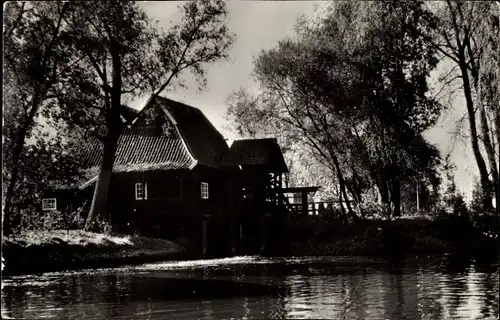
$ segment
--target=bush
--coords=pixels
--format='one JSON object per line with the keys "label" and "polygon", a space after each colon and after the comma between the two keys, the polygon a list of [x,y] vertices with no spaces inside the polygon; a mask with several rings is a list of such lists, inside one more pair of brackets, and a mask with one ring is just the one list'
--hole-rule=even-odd
{"label": "bush", "polygon": [[372,202],[366,202],[366,201],[361,204],[361,211],[363,212],[363,216],[367,218],[370,218],[380,220],[386,220],[387,218],[387,213],[386,215],[384,206],[374,201]]}
{"label": "bush", "polygon": [[472,225],[482,233],[492,238],[498,238],[499,234],[499,229],[500,227],[498,217],[494,211],[492,210],[489,211],[473,212],[470,218]]}
{"label": "bush", "polygon": [[74,211],[70,210],[64,212],[58,211],[46,211],[40,212],[39,210],[27,209],[22,210],[11,217],[15,223],[13,223],[14,229],[14,233],[21,233],[24,231],[43,231],[59,229],[83,229],[85,221],[81,208],[78,209]]}

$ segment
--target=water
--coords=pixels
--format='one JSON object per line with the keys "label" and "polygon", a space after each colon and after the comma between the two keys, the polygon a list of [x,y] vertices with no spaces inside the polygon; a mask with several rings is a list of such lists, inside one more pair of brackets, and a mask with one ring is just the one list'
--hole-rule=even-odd
{"label": "water", "polygon": [[51,273],[3,279],[1,300],[2,318],[31,319],[278,319],[499,319],[499,276],[496,262],[446,256],[433,257],[419,256],[390,262],[386,260],[354,257],[278,259],[266,259],[255,257],[240,257],[225,259],[162,263],[120,268]]}

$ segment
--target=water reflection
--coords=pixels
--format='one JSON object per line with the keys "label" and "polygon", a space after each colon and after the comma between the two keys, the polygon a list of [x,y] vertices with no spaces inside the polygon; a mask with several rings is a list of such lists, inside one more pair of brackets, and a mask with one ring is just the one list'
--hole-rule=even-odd
{"label": "water reflection", "polygon": [[173,268],[171,263],[117,269],[99,270],[87,273],[58,273],[4,279],[2,291],[2,317],[33,319],[47,318],[58,319],[68,318],[89,319],[157,319],[168,318],[191,319],[286,319],[497,319],[499,303],[499,277],[495,264],[451,257],[429,258],[418,257],[395,262],[375,263],[338,258],[317,260],[303,259],[292,261],[250,259],[240,263],[205,263],[200,267],[187,264]]}

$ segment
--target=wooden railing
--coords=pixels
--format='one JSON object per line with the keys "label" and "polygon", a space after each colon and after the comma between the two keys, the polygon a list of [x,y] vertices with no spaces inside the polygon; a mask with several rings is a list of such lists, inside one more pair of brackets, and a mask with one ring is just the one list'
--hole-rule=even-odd
{"label": "wooden railing", "polygon": [[[304,208],[304,204],[300,203],[290,203],[290,198],[286,197],[282,192],[268,192],[269,197],[266,202],[275,206],[279,206],[284,207],[290,212],[294,215],[320,215],[331,214],[337,212],[340,208],[338,201],[329,201],[309,202],[305,204],[306,208]],[[252,197],[251,193],[246,195],[249,201]]]}
{"label": "wooden railing", "polygon": [[290,203],[290,198],[287,197],[282,193],[277,196],[281,199],[281,203],[285,206],[288,211],[295,215],[321,215],[335,213],[333,212],[340,209],[338,201],[329,201],[309,202],[305,205],[308,207],[304,209],[304,205],[301,203]]}
{"label": "wooden railing", "polygon": [[334,211],[339,209],[339,205],[338,202],[330,201],[323,201],[321,202],[311,202],[305,205],[308,207],[304,210],[304,205],[295,203],[289,204],[288,205],[292,214],[303,215],[323,215]]}

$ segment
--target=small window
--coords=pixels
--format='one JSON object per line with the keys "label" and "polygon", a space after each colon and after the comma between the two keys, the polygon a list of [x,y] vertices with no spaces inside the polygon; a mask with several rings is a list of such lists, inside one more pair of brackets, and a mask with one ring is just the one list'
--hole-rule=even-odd
{"label": "small window", "polygon": [[52,211],[57,209],[57,202],[56,198],[44,198],[46,199],[42,199],[42,210],[45,211]]}
{"label": "small window", "polygon": [[135,186],[135,199],[138,200],[147,200],[147,183],[136,183]]}
{"label": "small window", "polygon": [[204,182],[202,182],[201,185],[201,198],[204,199],[208,199],[209,197],[209,190],[208,183]]}

